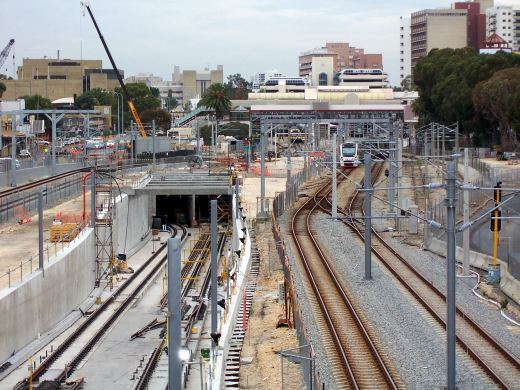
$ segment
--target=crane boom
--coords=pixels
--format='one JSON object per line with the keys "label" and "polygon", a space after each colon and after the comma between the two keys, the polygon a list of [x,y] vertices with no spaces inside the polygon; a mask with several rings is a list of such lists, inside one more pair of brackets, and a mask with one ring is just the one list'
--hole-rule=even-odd
{"label": "crane boom", "polygon": [[0,54],[0,67],[3,66],[4,63],[8,56],[10,50],[13,45],[14,45],[15,41],[14,39],[11,39],[6,46],[2,51]]}
{"label": "crane boom", "polygon": [[121,75],[110,52],[108,47],[94,17],[89,5],[85,3],[85,6],[93,22],[101,41],[108,56],[112,66],[115,72],[121,87],[124,95],[127,101],[129,108],[136,123],[140,134],[144,138],[148,137],[147,136],[139,116],[131,98],[125,85]]}

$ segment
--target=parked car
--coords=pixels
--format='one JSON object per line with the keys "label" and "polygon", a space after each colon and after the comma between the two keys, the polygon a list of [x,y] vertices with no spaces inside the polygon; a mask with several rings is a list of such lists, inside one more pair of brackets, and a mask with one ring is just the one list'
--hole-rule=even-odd
{"label": "parked car", "polygon": [[[11,169],[12,168],[11,164],[12,160],[12,157],[6,157],[4,158],[0,158],[0,171],[7,171]],[[17,158],[15,161],[15,168],[20,170],[21,166],[20,162]]]}
{"label": "parked car", "polygon": [[26,159],[30,158],[32,157],[28,149],[22,149],[19,154],[19,158]]}

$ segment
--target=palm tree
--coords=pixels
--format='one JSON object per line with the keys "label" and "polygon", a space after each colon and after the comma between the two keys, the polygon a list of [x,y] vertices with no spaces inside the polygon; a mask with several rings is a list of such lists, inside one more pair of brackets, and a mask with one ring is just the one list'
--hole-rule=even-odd
{"label": "palm tree", "polygon": [[215,110],[217,119],[221,119],[224,113],[229,111],[231,108],[230,91],[223,84],[219,83],[215,83],[210,86],[206,91],[204,95],[198,104],[199,107],[202,106],[213,109]]}
{"label": "palm tree", "polygon": [[223,84],[219,83],[215,83],[210,86],[206,91],[204,95],[198,104],[198,108],[202,106],[207,108],[214,109],[216,116],[215,137],[214,141],[216,146],[217,141],[218,129],[218,121],[222,118],[224,113],[229,111],[231,108],[230,92],[228,88]]}

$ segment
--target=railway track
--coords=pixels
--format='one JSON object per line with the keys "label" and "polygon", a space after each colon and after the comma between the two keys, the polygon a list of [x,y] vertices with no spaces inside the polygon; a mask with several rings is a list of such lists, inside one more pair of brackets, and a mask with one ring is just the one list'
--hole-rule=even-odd
{"label": "railway track", "polygon": [[51,183],[55,181],[72,176],[77,174],[90,172],[91,168],[81,168],[66,172],[57,175],[42,179],[29,183],[5,190],[0,192],[0,199],[15,194],[19,192],[25,191],[39,187],[43,185]]}
{"label": "railway track", "polygon": [[[502,389],[520,389],[520,360],[499,343],[464,312],[458,305],[456,309],[457,313],[457,341],[460,346]],[[441,326],[446,327],[446,296],[401,255],[388,244],[380,234],[373,230],[373,241],[372,252],[406,289],[431,315]],[[350,218],[350,222],[342,221],[355,232],[364,243],[364,232],[359,221],[354,216],[355,210],[363,210],[363,201],[364,197],[361,192],[357,192],[352,198],[347,207],[338,211]],[[384,165],[380,164],[372,177],[377,178]],[[329,210],[323,210],[330,214]]]}
{"label": "railway track", "polygon": [[[195,278],[198,277],[203,270],[203,266],[210,254],[211,237],[209,233],[205,233],[200,236],[199,240],[195,245],[188,258],[188,262],[183,266],[181,271],[182,279],[186,281],[181,292],[181,299],[185,299],[193,285]],[[191,329],[192,329],[205,307],[203,299],[207,294],[210,283],[210,273],[208,269],[204,276],[200,289],[197,295],[194,299],[198,302],[197,306],[187,320],[184,330],[186,336],[185,345],[190,342],[192,335]],[[163,337],[151,355],[145,367],[134,388],[137,390],[146,390],[155,369],[161,357],[162,352],[166,345],[166,338]],[[219,258],[224,246],[225,238],[225,234],[221,234],[219,238]],[[167,307],[167,293],[163,295],[159,305],[163,308]]]}
{"label": "railway track", "polygon": [[[331,191],[331,184],[322,187],[315,196],[307,200],[294,214],[291,224],[291,234],[306,272],[308,280],[320,310],[319,316],[324,323],[324,327],[328,332],[322,334],[325,347],[336,353],[330,355],[330,366],[338,388],[363,389],[367,388],[388,389],[395,389],[400,387],[398,376],[389,367],[375,343],[374,338],[362,319],[348,291],[344,289],[328,260],[321,250],[313,235],[310,221],[313,214]],[[342,180],[343,175],[337,179]]]}
{"label": "railway track", "polygon": [[[81,362],[109,329],[123,314],[153,277],[164,265],[167,259],[167,255],[161,255],[167,246],[164,244],[135,272],[95,311],[48,356],[33,373],[31,381],[39,381],[50,369],[59,371],[51,380],[62,384],[71,375]],[[28,389],[30,380],[27,378],[15,385],[14,390]],[[70,361],[63,355],[69,350],[80,349]],[[183,227],[182,241],[187,235],[187,231]],[[121,303],[117,300],[120,296],[125,296]],[[177,233],[177,229],[172,228],[172,235]]]}

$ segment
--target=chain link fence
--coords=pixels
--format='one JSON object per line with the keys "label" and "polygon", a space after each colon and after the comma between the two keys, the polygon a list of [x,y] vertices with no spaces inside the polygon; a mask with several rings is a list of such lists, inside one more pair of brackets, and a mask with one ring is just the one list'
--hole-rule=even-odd
{"label": "chain link fence", "polygon": [[[473,170],[471,184],[477,187],[493,188],[498,182],[502,182],[502,187],[515,188],[520,188],[520,168],[505,166],[492,166],[481,159],[481,155],[478,150],[472,149],[470,154],[469,165]],[[508,264],[509,271],[515,278],[520,279],[520,240],[514,240],[520,224],[516,219],[509,220],[505,219],[502,223],[498,253],[498,257]],[[476,189],[469,191],[470,220],[473,220],[490,209],[494,206],[493,191]],[[443,199],[432,203],[427,212],[426,219],[432,219],[447,227],[447,221],[446,206]],[[513,199],[502,207],[502,217],[520,217],[520,199]],[[458,190],[456,197],[456,218],[458,223],[463,222],[463,212],[464,190]],[[426,232],[425,242],[430,242],[432,237],[445,241],[446,233],[444,229],[434,229],[428,228]],[[483,245],[484,236],[481,240],[470,241],[470,250],[491,255],[493,251]],[[490,231],[487,227],[491,217],[485,217],[480,221],[472,226],[473,231],[480,229]],[[457,234],[457,245],[462,247],[462,234]],[[459,173],[463,168],[463,159],[459,159]]]}

